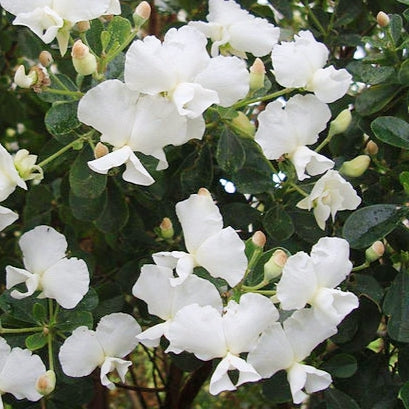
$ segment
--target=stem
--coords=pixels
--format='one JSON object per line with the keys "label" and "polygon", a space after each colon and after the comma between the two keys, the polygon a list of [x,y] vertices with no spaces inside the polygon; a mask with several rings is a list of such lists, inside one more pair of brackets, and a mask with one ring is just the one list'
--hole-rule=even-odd
{"label": "stem", "polygon": [[243,285],[242,288],[245,292],[253,292],[258,290],[264,287],[269,284],[269,281],[262,280],[259,284],[256,285],[251,287],[252,286],[247,286]]}
{"label": "stem", "polygon": [[294,183],[291,182],[290,185],[293,189],[302,195],[302,196],[307,197],[310,195],[306,192],[304,190]]}
{"label": "stem", "polygon": [[272,296],[276,295],[276,290],[259,290],[254,292],[256,292],[256,293],[268,296]]}
{"label": "stem", "polygon": [[318,153],[319,152],[329,143],[334,135],[331,131],[331,128],[327,136],[318,146],[314,151]]}
{"label": "stem", "polygon": [[39,332],[43,331],[44,328],[39,326],[38,327],[24,328],[13,329],[5,328],[0,328],[0,334],[15,334],[33,332]]}
{"label": "stem", "polygon": [[371,264],[367,261],[364,262],[364,263],[360,265],[353,268],[352,271],[354,272],[363,270],[369,267],[370,265]]}
{"label": "stem", "polygon": [[[48,348],[49,368],[50,370],[54,370],[54,364],[53,347],[52,342],[53,344],[53,334],[51,330],[50,330],[47,336]],[[54,311],[53,300],[49,298],[48,302],[49,312],[50,321],[51,321],[53,316],[54,316]]]}
{"label": "stem", "polygon": [[146,387],[134,386],[129,385],[118,382],[113,383],[118,387],[124,389],[136,391],[147,392],[154,393],[164,391],[167,389],[165,387],[153,388]]}
{"label": "stem", "polygon": [[38,164],[38,166],[43,167],[54,160],[77,144],[79,141],[83,140],[83,137],[80,137],[62,148],[61,149]]}
{"label": "stem", "polygon": [[287,94],[293,91],[295,89],[291,88],[285,88],[285,89],[260,97],[246,99],[235,104],[231,107],[234,109],[240,108],[257,102],[260,102],[276,98],[283,95]]}
{"label": "stem", "polygon": [[61,89],[51,88],[45,88],[44,87],[43,92],[52,93],[50,94],[66,95],[80,98],[85,94],[79,91],[74,91]]}
{"label": "stem", "polygon": [[323,27],[318,19],[315,15],[309,4],[309,2],[308,0],[304,0],[303,2],[307,11],[308,15],[311,16],[312,19],[315,24],[318,28],[321,33],[322,33],[325,38],[327,34],[327,33],[325,29]]}

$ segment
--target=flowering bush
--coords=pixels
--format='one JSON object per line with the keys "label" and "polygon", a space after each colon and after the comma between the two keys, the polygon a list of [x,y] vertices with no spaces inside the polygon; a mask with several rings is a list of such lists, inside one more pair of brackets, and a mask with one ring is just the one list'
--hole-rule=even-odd
{"label": "flowering bush", "polygon": [[[127,0],[0,0],[0,201],[2,288],[0,299],[0,408],[60,409],[121,407],[182,409],[227,406],[230,398],[236,407],[273,408],[409,408],[409,233],[408,229],[409,159],[408,88],[409,0],[293,1],[174,0],[151,2]],[[123,404],[124,391],[132,400]]]}

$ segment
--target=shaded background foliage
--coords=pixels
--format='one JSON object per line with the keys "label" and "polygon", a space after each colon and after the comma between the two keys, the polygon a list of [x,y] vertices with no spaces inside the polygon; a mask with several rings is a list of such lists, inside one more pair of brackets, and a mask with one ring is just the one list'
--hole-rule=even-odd
{"label": "shaded background foliage", "polygon": [[[295,208],[300,195],[271,180],[274,169],[254,141],[238,131],[231,123],[236,114],[232,110],[220,108],[207,110],[206,121],[217,125],[209,129],[202,141],[191,141],[183,147],[167,147],[169,169],[164,172],[155,172],[156,161],[142,156],[143,163],[157,181],[150,188],[126,184],[114,170],[107,177],[93,173],[86,164],[94,155],[89,143],[78,144],[44,167],[45,177],[40,185],[30,187],[28,192],[17,191],[4,204],[18,212],[21,218],[1,234],[0,259],[1,284],[5,287],[4,267],[8,264],[19,265],[20,257],[17,241],[20,234],[42,223],[57,227],[68,239],[71,254],[85,259],[92,273],[92,289],[78,307],[71,311],[60,309],[59,330],[67,333],[80,325],[92,326],[105,314],[121,311],[135,314],[141,325],[153,322],[144,304],[131,296],[131,288],[138,276],[140,266],[149,261],[150,253],[181,248],[180,230],[173,206],[202,187],[209,188],[220,208],[226,224],[240,230],[242,239],[247,239],[259,228],[267,233],[266,251],[280,245],[293,252],[307,250],[322,236],[333,235],[349,239],[354,266],[365,262],[364,250],[378,239],[384,239],[388,249],[382,259],[351,275],[344,286],[360,296],[360,307],[346,318],[328,346],[318,346],[311,359],[333,376],[333,387],[312,397],[307,407],[313,409],[392,409],[409,407],[409,230],[405,223],[409,190],[409,122],[408,111],[409,63],[407,59],[409,44],[409,0],[325,0],[310,2],[271,0],[264,6],[252,0],[238,1],[253,13],[281,26],[283,39],[304,28],[311,29],[318,40],[324,42],[330,50],[330,63],[339,68],[347,68],[355,80],[350,93],[330,106],[334,118],[344,108],[353,107],[353,121],[346,132],[334,137],[322,153],[335,159],[337,169],[346,161],[364,152],[368,137],[380,147],[364,175],[350,180],[364,201],[356,212],[341,212],[334,223],[328,223],[326,232],[319,229],[312,214]],[[52,78],[51,88],[85,91],[98,83],[94,80],[77,78],[68,52],[62,59],[53,45],[47,46],[26,28],[11,26],[13,17],[0,9],[0,142],[12,151],[17,145],[45,159],[89,130],[78,122],[76,116],[77,98],[12,88],[12,79],[17,65],[24,64],[27,68],[37,62],[40,51],[47,49],[55,58],[59,73]],[[108,395],[89,379],[69,379],[58,368],[56,377],[62,380],[47,402],[47,408],[106,408],[111,401],[115,407],[210,408],[292,408],[291,397],[285,376],[279,373],[258,385],[243,386],[236,394],[225,393],[215,398],[198,392],[211,370],[211,365],[188,355],[165,357],[159,350],[156,358],[146,351],[144,357],[134,356],[135,367],[129,382],[137,386],[158,387],[157,395],[137,390],[128,396],[123,391]],[[176,14],[184,9],[188,20],[206,19],[207,1],[160,0],[145,30],[160,37],[171,27],[180,25]],[[1,325],[16,327],[44,321],[46,305],[40,300],[13,300],[5,290],[0,297]],[[5,336],[12,346],[26,346],[45,357],[45,337]],[[109,22],[94,21],[86,36],[95,53],[101,53],[101,31],[110,29]],[[176,241],[159,240],[156,230],[164,216],[171,218],[175,225]],[[123,78],[124,56],[123,52],[108,65],[106,78]],[[380,29],[374,16],[381,10],[391,15],[391,23],[387,30]],[[137,1],[122,1],[123,16],[130,20]],[[40,408],[40,403],[17,402],[8,396],[12,408]],[[279,90],[272,74],[268,71],[264,93]],[[262,273],[263,257],[251,276],[256,284]],[[285,163],[279,163],[280,170],[289,176],[293,170]],[[235,191],[230,194],[225,188],[226,180],[234,183]],[[253,118],[254,106],[241,110]],[[278,22],[270,4],[282,15]],[[165,381],[158,380],[158,371],[163,375]]]}

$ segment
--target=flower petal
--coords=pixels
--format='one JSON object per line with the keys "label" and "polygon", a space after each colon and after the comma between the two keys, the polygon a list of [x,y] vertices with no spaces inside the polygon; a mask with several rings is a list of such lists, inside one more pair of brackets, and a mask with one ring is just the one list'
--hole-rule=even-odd
{"label": "flower petal", "polygon": [[10,295],[14,298],[18,299],[22,299],[32,295],[37,289],[39,285],[39,276],[31,273],[23,269],[18,268],[11,266],[6,266],[6,288],[9,289],[21,283],[25,283],[28,291],[24,293],[17,290],[13,290]]}
{"label": "flower petal", "polygon": [[[240,304],[234,301],[230,301],[227,306],[223,319],[224,331],[229,350],[234,354],[238,355],[243,352],[248,352],[254,345],[263,331],[278,319],[279,313],[270,299],[260,294],[247,293],[240,297]],[[257,317],[256,321],[253,317]]]}
{"label": "flower petal", "polygon": [[9,152],[0,144],[0,201],[5,200],[15,190],[16,186],[20,186],[22,188],[26,190],[27,186],[24,180],[20,176],[15,167],[13,159]]}
{"label": "flower petal", "polygon": [[42,292],[42,296],[55,299],[63,308],[70,309],[74,308],[82,299],[88,291],[90,282],[89,273],[86,263],[82,260],[73,257],[69,259],[64,258],[45,271],[41,278]]}
{"label": "flower petal", "polygon": [[314,176],[325,172],[330,169],[334,166],[334,162],[326,157],[315,152],[311,150],[305,146],[299,146],[296,150],[290,157],[291,161],[296,169],[297,176],[300,181],[310,177],[305,174],[306,171],[309,175]]}
{"label": "flower petal", "polygon": [[110,0],[89,0],[84,4],[83,0],[71,0],[68,2],[65,0],[54,0],[53,3],[55,11],[64,19],[72,23],[75,23],[79,21],[90,20],[97,18],[101,16],[106,13],[110,4]]}
{"label": "flower petal", "polygon": [[281,278],[277,286],[277,293],[276,295],[281,304],[281,306],[284,310],[301,309],[311,300],[317,289],[317,282],[312,261],[306,253],[302,252],[299,252],[294,255],[289,257],[284,267]]}
{"label": "flower petal", "polygon": [[155,325],[142,332],[136,336],[137,340],[141,343],[147,347],[158,347],[160,342],[161,337],[164,335],[166,336],[167,330],[169,325],[169,321],[167,321],[162,323]]}
{"label": "flower petal", "polygon": [[16,15],[23,13],[27,13],[37,8],[42,8],[47,6],[51,8],[52,0],[33,0],[29,2],[25,0],[1,0],[0,3],[3,8],[11,14]]}
{"label": "flower petal", "polygon": [[0,206],[0,231],[1,231],[18,219],[18,214],[7,208],[6,207]]}
{"label": "flower petal", "polygon": [[104,352],[100,344],[95,332],[90,330],[85,325],[77,328],[73,331],[72,335],[68,337],[60,348],[59,359],[64,373],[69,376],[76,377],[80,377],[90,375],[95,368],[103,363],[105,358]]}
{"label": "flower petal", "polygon": [[122,358],[134,350],[138,343],[136,336],[141,332],[141,328],[133,316],[123,313],[113,313],[102,317],[96,328],[96,335],[99,342],[103,349],[106,356]]}
{"label": "flower petal", "polygon": [[224,357],[227,352],[224,334],[222,318],[219,312],[214,308],[210,306],[206,306],[202,307],[196,304],[192,304],[179,310],[169,327],[168,333],[168,337],[170,344],[166,351],[169,352],[179,353],[185,351],[193,353],[201,360],[208,360],[219,357]]}
{"label": "flower petal", "polygon": [[41,274],[50,267],[55,264],[64,257],[67,249],[67,242],[64,236],[51,227],[43,225],[41,225],[23,234],[19,241],[19,245],[23,254],[24,267],[29,271],[36,274]]}
{"label": "flower petal", "polygon": [[120,166],[124,164],[128,161],[130,157],[133,153],[130,147],[126,145],[121,148],[114,151],[97,159],[88,162],[88,166],[95,172],[102,174],[107,174],[110,169]]}
{"label": "flower petal", "polygon": [[219,209],[214,202],[210,194],[192,194],[189,198],[176,204],[176,213],[182,226],[185,243],[187,250],[193,254],[206,239],[222,230],[223,226],[223,221]]}
{"label": "flower petal", "polygon": [[197,250],[196,255],[197,264],[203,267],[214,277],[219,277],[225,279],[232,288],[239,283],[242,279],[246,270],[248,262],[244,252],[245,246],[243,242],[233,228],[229,226],[205,240]]}
{"label": "flower petal", "polygon": [[105,386],[111,390],[115,389],[115,386],[113,382],[109,380],[107,374],[116,370],[122,382],[125,382],[125,376],[129,368],[132,364],[132,362],[117,358],[111,357],[107,357],[104,361],[102,365],[100,374],[101,384]]}
{"label": "flower petal", "polygon": [[32,354],[28,349],[13,348],[8,356],[4,365],[0,373],[0,390],[3,392],[8,392],[12,394],[18,399],[22,399],[26,398],[32,401],[38,401],[42,396],[36,391],[36,380],[47,371],[39,356]]}
{"label": "flower petal", "polygon": [[129,159],[126,163],[126,169],[122,176],[125,181],[132,183],[137,185],[148,186],[154,183],[155,181],[142,164],[140,160],[136,156],[133,152],[129,155]]}

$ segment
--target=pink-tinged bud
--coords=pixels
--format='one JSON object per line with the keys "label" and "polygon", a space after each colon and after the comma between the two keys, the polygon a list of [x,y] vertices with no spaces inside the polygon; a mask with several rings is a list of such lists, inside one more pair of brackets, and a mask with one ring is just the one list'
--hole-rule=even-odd
{"label": "pink-tinged bud", "polygon": [[281,249],[277,249],[273,254],[269,260],[264,266],[264,281],[268,282],[272,280],[281,275],[284,266],[287,261],[288,257],[287,253]]}
{"label": "pink-tinged bud", "polygon": [[98,142],[94,150],[94,155],[95,159],[98,159],[108,154],[109,152],[109,151],[108,147],[101,142]]}
{"label": "pink-tinged bud", "polygon": [[388,26],[390,22],[390,18],[389,17],[385,12],[381,11],[377,14],[377,15],[376,19],[379,26],[382,27],[386,27]]}
{"label": "pink-tinged bud", "polygon": [[36,386],[37,391],[42,395],[45,396],[49,395],[50,393],[54,391],[56,383],[56,379],[55,372],[52,370],[48,370],[48,371],[37,379]]}
{"label": "pink-tinged bud", "polygon": [[344,162],[341,167],[339,171],[342,175],[349,177],[360,177],[368,168],[371,160],[368,155],[361,155],[349,161]]}
{"label": "pink-tinged bud", "polygon": [[81,21],[76,24],[78,31],[81,33],[85,32],[89,30],[91,26],[90,27],[90,22],[87,20],[83,21]]}
{"label": "pink-tinged bud", "polygon": [[253,244],[257,246],[258,247],[263,248],[266,242],[266,237],[264,233],[260,231],[257,231],[253,234],[252,239]]}
{"label": "pink-tinged bud", "polygon": [[265,67],[263,62],[260,58],[256,58],[253,64],[250,68],[250,89],[251,91],[255,91],[264,87],[265,72]]}
{"label": "pink-tinged bud", "polygon": [[366,261],[370,263],[375,261],[382,257],[385,251],[385,247],[383,243],[381,241],[377,241],[373,243],[371,247],[370,247],[365,251]]}
{"label": "pink-tinged bud", "polygon": [[378,151],[379,151],[379,147],[378,146],[374,141],[370,140],[369,140],[365,148],[364,152],[368,154],[369,155],[373,156],[377,155]]}
{"label": "pink-tinged bud", "polygon": [[90,52],[89,47],[84,44],[81,40],[77,40],[73,45],[71,54],[74,67],[77,73],[84,76],[89,75],[97,71],[97,64],[96,57]]}
{"label": "pink-tinged bud", "polygon": [[150,4],[146,1],[142,1],[136,8],[134,13],[133,16],[134,21],[137,28],[141,27],[149,18],[151,14],[151,8]]}
{"label": "pink-tinged bud", "polygon": [[200,188],[198,191],[198,195],[202,196],[206,196],[211,197],[211,195],[209,191],[205,188]]}
{"label": "pink-tinged bud", "polygon": [[169,239],[173,238],[174,234],[174,231],[172,222],[168,217],[164,217],[159,227],[160,229],[160,236],[164,239]]}
{"label": "pink-tinged bud", "polygon": [[39,62],[40,62],[42,66],[47,67],[52,64],[53,60],[51,53],[45,50],[43,50],[39,55]]}
{"label": "pink-tinged bud", "polygon": [[231,123],[239,132],[248,137],[253,138],[255,134],[255,126],[243,112],[239,111],[237,116],[232,119]]}

